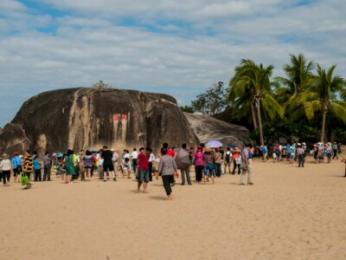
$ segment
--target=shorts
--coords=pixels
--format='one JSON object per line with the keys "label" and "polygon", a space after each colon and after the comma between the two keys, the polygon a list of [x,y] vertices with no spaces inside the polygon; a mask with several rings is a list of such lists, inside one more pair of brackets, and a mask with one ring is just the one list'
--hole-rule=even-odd
{"label": "shorts", "polygon": [[110,172],[114,171],[114,167],[112,163],[108,163],[103,165],[103,170],[106,171],[112,171]]}
{"label": "shorts", "polygon": [[15,177],[20,175],[21,171],[22,171],[21,167],[16,167],[18,168],[13,169],[13,173]]}
{"label": "shorts", "polygon": [[209,177],[210,177],[214,176],[215,178],[215,169],[214,164],[207,164],[205,168],[205,175]]}
{"label": "shorts", "polygon": [[138,182],[142,183],[145,182],[143,183],[148,183],[149,181],[149,170],[145,170],[139,169],[138,171],[137,178]]}

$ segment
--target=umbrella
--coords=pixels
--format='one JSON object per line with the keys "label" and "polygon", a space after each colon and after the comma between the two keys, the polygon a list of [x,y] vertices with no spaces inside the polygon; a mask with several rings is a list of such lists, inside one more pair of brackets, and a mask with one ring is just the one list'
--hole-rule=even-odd
{"label": "umbrella", "polygon": [[220,141],[216,140],[212,140],[208,141],[205,145],[206,147],[211,148],[218,148],[223,146],[223,145]]}

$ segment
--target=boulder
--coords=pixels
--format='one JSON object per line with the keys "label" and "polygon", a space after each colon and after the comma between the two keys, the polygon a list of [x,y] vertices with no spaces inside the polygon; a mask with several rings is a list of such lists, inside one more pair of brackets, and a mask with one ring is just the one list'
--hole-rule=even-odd
{"label": "boulder", "polygon": [[163,94],[148,93],[137,91],[98,87],[96,88],[83,88],[65,89],[45,92],[33,97],[24,103],[10,125],[6,127],[0,137],[0,144],[6,148],[21,144],[21,149],[31,148],[39,152],[50,151],[64,151],[69,148],[77,151],[81,149],[98,149],[104,145],[120,150],[126,148],[132,149],[133,147],[148,146],[156,150],[160,149],[162,142],[167,142],[171,145],[178,146],[185,142],[190,145],[195,145],[198,141],[187,120],[177,105],[176,101],[173,97]]}
{"label": "boulder", "polygon": [[29,148],[30,144],[30,141],[26,134],[24,129],[23,129],[22,125],[18,124],[11,123],[6,125],[0,134],[0,148],[1,152],[5,151],[10,154],[14,153],[15,152],[21,152]]}
{"label": "boulder", "polygon": [[199,139],[201,143],[205,143],[211,140],[218,140],[225,145],[242,145],[242,144],[250,141],[249,137],[249,133],[248,129],[242,126],[231,124],[225,122],[203,114],[198,114],[184,113],[190,124],[194,132]]}

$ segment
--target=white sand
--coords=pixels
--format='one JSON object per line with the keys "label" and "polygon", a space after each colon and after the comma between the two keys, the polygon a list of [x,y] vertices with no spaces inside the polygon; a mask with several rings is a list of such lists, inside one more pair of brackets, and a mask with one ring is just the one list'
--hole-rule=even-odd
{"label": "white sand", "polygon": [[175,200],[171,201],[164,200],[164,191],[160,182],[156,181],[150,185],[148,194],[135,194],[136,183],[122,178],[116,183],[110,182],[105,183],[95,180],[91,182],[65,185],[58,180],[48,183],[34,183],[32,190],[21,190],[18,184],[7,187],[0,186],[0,259],[36,259],[171,259],[341,259],[346,259],[346,178],[341,177],[344,173],[344,165],[339,162],[317,165],[308,163],[305,169],[299,169],[294,165],[256,162],[254,166],[254,186],[239,186],[239,176],[224,176],[213,185],[175,186],[174,190]]}

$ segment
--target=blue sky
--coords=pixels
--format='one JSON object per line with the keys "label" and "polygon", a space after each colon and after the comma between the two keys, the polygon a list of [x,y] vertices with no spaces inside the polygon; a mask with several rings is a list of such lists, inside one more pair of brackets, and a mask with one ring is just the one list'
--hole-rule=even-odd
{"label": "blue sky", "polygon": [[197,95],[219,81],[228,82],[232,75],[234,67],[244,58],[249,58],[266,65],[273,64],[275,68],[275,75],[282,75],[282,68],[289,60],[289,54],[304,53],[307,58],[318,62],[323,66],[337,65],[337,73],[345,78],[346,56],[346,17],[343,12],[346,8],[346,1],[332,0],[328,1],[298,0],[213,0],[192,0],[188,1],[168,0],[164,1],[150,0],[73,0],[0,0],[0,98],[0,127],[10,121],[25,100],[43,91],[59,88],[65,88],[81,86],[91,86],[101,79],[114,87],[136,89],[144,91],[162,92],[174,95],[180,104],[187,104]]}

